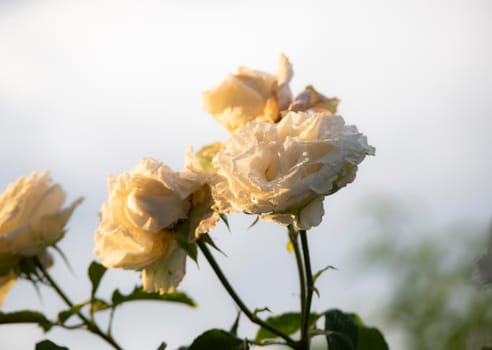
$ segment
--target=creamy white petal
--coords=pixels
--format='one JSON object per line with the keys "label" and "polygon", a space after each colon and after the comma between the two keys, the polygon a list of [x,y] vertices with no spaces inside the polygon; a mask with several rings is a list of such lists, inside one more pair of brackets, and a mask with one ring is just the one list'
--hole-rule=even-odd
{"label": "creamy white petal", "polygon": [[318,196],[302,209],[299,215],[298,221],[297,223],[298,229],[307,230],[312,227],[318,226],[321,222],[324,214],[323,201],[324,200],[323,196]]}
{"label": "creamy white petal", "polygon": [[179,197],[171,193],[165,196],[149,193],[140,193],[136,191],[132,191],[127,198],[127,211],[129,220],[136,226],[143,230],[151,232],[156,232],[162,230],[176,222],[180,219],[186,218],[190,205],[188,201],[184,201]]}
{"label": "creamy white petal", "polygon": [[203,110],[212,115],[231,132],[253,121],[257,121],[273,123],[279,120],[281,111],[287,109],[293,98],[288,84],[293,74],[292,67],[285,55],[281,54],[277,75],[267,73],[245,67],[239,67],[236,74],[229,74],[220,85],[202,94],[202,100]]}
{"label": "creamy white petal", "polygon": [[257,214],[266,219],[274,220],[282,224],[289,223],[289,218],[293,215],[298,225],[306,228],[318,225],[323,214],[322,203],[324,196],[334,193],[354,179],[358,164],[369,154],[374,154],[374,148],[367,144],[367,140],[354,126],[346,126],[342,117],[328,114],[305,112],[288,112],[278,124],[252,122],[236,130],[215,157],[213,161],[217,176],[213,184],[213,193],[217,208],[225,212],[243,211],[250,214]]}
{"label": "creamy white petal", "polygon": [[34,222],[24,225],[4,236],[3,242],[9,245],[13,251],[24,256],[33,256],[41,254],[48,246],[52,246],[62,238],[64,234],[64,228],[76,207],[83,201],[82,196],[76,200],[68,207],[52,214],[42,216]]}
{"label": "creamy white petal", "polygon": [[40,254],[49,246],[53,245],[63,236],[64,228],[74,209],[80,203],[81,199],[76,200],[67,208],[62,208],[65,197],[63,189],[57,184],[53,184],[47,172],[41,173],[35,172],[27,178],[22,177],[8,187],[0,197],[0,251],[15,255],[32,256]]}
{"label": "creamy white petal", "polygon": [[186,262],[186,252],[177,245],[174,241],[167,249],[160,259],[156,261],[142,270],[142,279],[144,290],[151,292],[155,292],[164,293],[173,292],[185,276]]}

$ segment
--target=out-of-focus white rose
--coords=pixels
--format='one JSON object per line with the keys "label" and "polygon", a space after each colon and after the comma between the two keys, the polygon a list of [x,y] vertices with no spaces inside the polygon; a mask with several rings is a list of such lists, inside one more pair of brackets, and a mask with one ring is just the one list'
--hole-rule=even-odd
{"label": "out-of-focus white rose", "polygon": [[13,270],[21,258],[37,256],[43,261],[46,256],[46,248],[53,245],[63,237],[65,226],[76,206],[81,203],[82,197],[76,200],[66,208],[61,208],[65,199],[65,194],[60,185],[52,183],[47,172],[40,173],[35,172],[28,177],[22,177],[8,186],[6,190],[0,196],[0,304],[6,292],[13,283],[16,277]]}
{"label": "out-of-focus white rose", "polygon": [[290,63],[285,55],[281,54],[280,56],[278,72],[276,76],[270,74],[244,67],[240,67],[235,75],[229,74],[223,82],[217,87],[202,94],[203,109],[212,115],[231,132],[237,128],[253,120],[269,122],[276,122],[280,117],[280,111],[286,110],[292,99],[291,91],[288,85],[293,75],[293,71]]}
{"label": "out-of-focus white rose", "polygon": [[[106,267],[141,270],[144,289],[148,291],[172,292],[185,276],[186,252],[177,244],[175,228],[179,221],[189,218],[194,193],[199,193],[204,184],[201,178],[190,172],[174,172],[162,163],[145,157],[136,168],[117,177],[113,176],[109,177],[109,200],[103,204],[101,211],[101,221],[95,235],[95,253]],[[192,240],[197,237],[194,230],[188,239]]]}
{"label": "out-of-focus white rose", "polygon": [[354,180],[358,164],[368,155],[374,154],[374,148],[368,145],[366,137],[358,131],[355,126],[346,126],[342,117],[318,113],[290,112],[277,124],[253,122],[237,130],[225,144],[223,150],[216,154],[213,163],[217,170],[218,177],[213,187],[214,200],[219,211],[228,212],[242,211],[251,214],[257,214],[267,220],[272,220],[285,225],[293,223],[300,229],[307,229],[320,224],[323,213],[323,199]]}

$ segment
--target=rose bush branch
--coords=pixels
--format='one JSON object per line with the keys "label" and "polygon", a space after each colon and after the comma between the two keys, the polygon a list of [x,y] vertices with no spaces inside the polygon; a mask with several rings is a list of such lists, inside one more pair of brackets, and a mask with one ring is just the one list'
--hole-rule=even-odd
{"label": "rose bush branch", "polygon": [[[145,158],[132,170],[108,178],[109,197],[100,210],[100,223],[95,234],[95,253],[102,265],[94,262],[88,270],[93,289],[89,301],[75,306],[46,271],[52,262],[46,248],[54,245],[63,237],[65,224],[80,200],[63,209],[64,192],[50,181],[46,172],[21,179],[0,196],[0,304],[17,277],[26,277],[34,283],[46,280],[70,308],[59,314],[59,322],[51,322],[41,313],[31,314],[30,322],[43,323],[45,331],[54,325],[71,328],[64,323],[71,315],[77,315],[88,329],[119,349],[111,335],[111,324],[115,308],[123,302],[137,300],[156,300],[177,301],[190,305],[195,305],[186,295],[175,291],[185,276],[187,256],[196,261],[199,247],[226,290],[244,314],[260,328],[254,341],[237,338],[235,331],[208,330],[195,339],[190,349],[216,348],[219,338],[224,349],[235,347],[247,348],[249,344],[267,345],[279,338],[294,350],[308,350],[311,336],[325,334],[331,350],[341,349],[336,344],[344,330],[337,329],[338,311],[311,314],[315,280],[326,268],[313,275],[306,231],[321,224],[324,213],[323,203],[325,198],[354,181],[360,163],[369,155],[374,155],[375,149],[367,143],[367,139],[354,125],[347,125],[337,111],[338,99],[325,97],[309,85],[294,99],[289,86],[293,76],[292,65],[282,53],[276,75],[242,67],[235,74],[231,74],[217,87],[202,94],[204,108],[229,130],[230,136],[225,142],[215,142],[203,147],[195,153],[189,150],[183,171],[174,171],[158,160]],[[289,312],[262,320],[246,306],[223,273],[207,246],[215,244],[206,233],[214,229],[219,217],[241,212],[288,227],[290,243],[295,255],[300,288],[300,312]],[[139,271],[143,285],[126,296],[115,290],[110,302],[95,297],[97,287],[107,267]],[[111,311],[108,331],[104,334],[96,324],[93,313],[107,309]],[[33,257],[39,259],[35,270],[23,270],[22,262]],[[347,314],[345,318],[354,330],[362,327],[358,320]],[[0,314],[3,323],[16,322],[15,315]],[[326,317],[324,330],[317,329],[315,323],[321,317]],[[351,348],[367,348],[356,344],[362,338],[352,337]],[[80,310],[89,304],[89,318]],[[290,338],[299,330],[300,340]]]}
{"label": "rose bush branch", "polygon": [[312,299],[314,291],[314,283],[311,266],[309,250],[308,242],[306,232],[306,230],[300,230],[300,234],[302,250],[303,254],[305,271],[306,275],[306,290],[307,288],[306,298],[303,309],[302,315],[301,342],[305,344],[305,348],[309,349],[310,340],[309,329],[310,322],[311,308]]}
{"label": "rose bush branch", "polygon": [[[301,336],[299,342],[299,350],[309,349],[311,336],[309,332],[310,323],[312,319],[311,310],[311,306],[314,289],[314,281],[312,273],[309,250],[306,232],[305,230],[296,230],[291,223],[288,227],[288,232],[291,246],[295,255],[299,277],[300,291],[300,303],[301,311],[300,324]],[[301,247],[299,247],[299,236],[301,243]]]}
{"label": "rose bush branch", "polygon": [[304,270],[304,266],[298,241],[298,233],[291,223],[288,227],[289,240],[295,255],[299,278],[300,294],[301,321],[301,323],[304,318],[305,307],[306,295],[306,279]]}
{"label": "rose bush branch", "polygon": [[291,338],[282,332],[273,327],[262,320],[254,313],[249,310],[249,309],[235,291],[222,271],[203,239],[202,238],[197,241],[197,243],[200,249],[222,284],[228,293],[240,309],[248,318],[252,322],[261,326],[262,327],[275,334],[279,337],[285,340],[289,346],[295,346],[295,341]]}
{"label": "rose bush branch", "polygon": [[[98,336],[111,345],[114,349],[121,350],[123,349],[114,339],[112,336],[107,334],[102,331],[94,321],[88,318],[79,310],[74,313],[80,318],[80,319],[86,327],[87,330],[94,334]],[[38,259],[36,259],[36,263],[37,267],[44,277],[48,283],[71,310],[76,306],[63,291]]]}

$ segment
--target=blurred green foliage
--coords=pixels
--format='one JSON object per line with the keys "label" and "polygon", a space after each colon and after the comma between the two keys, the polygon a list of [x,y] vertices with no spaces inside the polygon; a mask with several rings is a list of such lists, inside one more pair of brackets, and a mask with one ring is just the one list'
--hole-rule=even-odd
{"label": "blurred green foliage", "polygon": [[369,272],[367,268],[372,269],[372,273],[382,274],[386,281],[388,296],[387,302],[379,307],[386,325],[380,325],[385,332],[395,331],[402,336],[405,348],[411,350],[470,350],[481,349],[492,345],[492,288],[481,284],[478,279],[476,261],[487,250],[488,232],[485,226],[467,222],[455,223],[444,227],[432,228],[427,217],[420,217],[410,208],[406,208],[391,200],[386,199],[371,203],[370,215],[372,223],[371,239],[363,247],[361,257],[365,272]]}

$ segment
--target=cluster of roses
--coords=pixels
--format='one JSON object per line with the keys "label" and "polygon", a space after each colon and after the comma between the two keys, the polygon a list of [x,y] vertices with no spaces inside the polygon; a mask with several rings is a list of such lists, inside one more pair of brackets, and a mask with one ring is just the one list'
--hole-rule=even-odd
{"label": "cluster of roses", "polygon": [[[264,219],[306,230],[320,223],[323,215],[323,199],[354,180],[358,165],[367,155],[374,154],[374,148],[368,145],[366,138],[355,126],[346,126],[342,117],[335,114],[339,99],[325,97],[310,86],[293,99],[289,86],[293,74],[291,65],[285,56],[281,54],[278,73],[274,75],[242,67],[234,75],[230,75],[217,87],[203,94],[204,109],[211,114],[230,131],[230,138],[224,142],[218,142],[205,146],[195,153],[187,152],[185,170],[176,172],[157,160],[144,158],[136,168],[119,176],[109,177],[109,199],[102,206],[100,224],[95,235],[95,253],[106,267],[141,270],[144,290],[164,293],[174,290],[185,275],[185,263],[189,248],[201,235],[213,229],[220,215],[240,212],[257,215]],[[22,178],[8,188],[0,197],[0,302],[17,274],[16,266],[23,256],[38,256],[42,261],[46,256],[46,248],[61,239],[64,226],[80,199],[61,210],[64,194],[60,187],[51,183],[47,174],[35,173],[28,178]]]}

